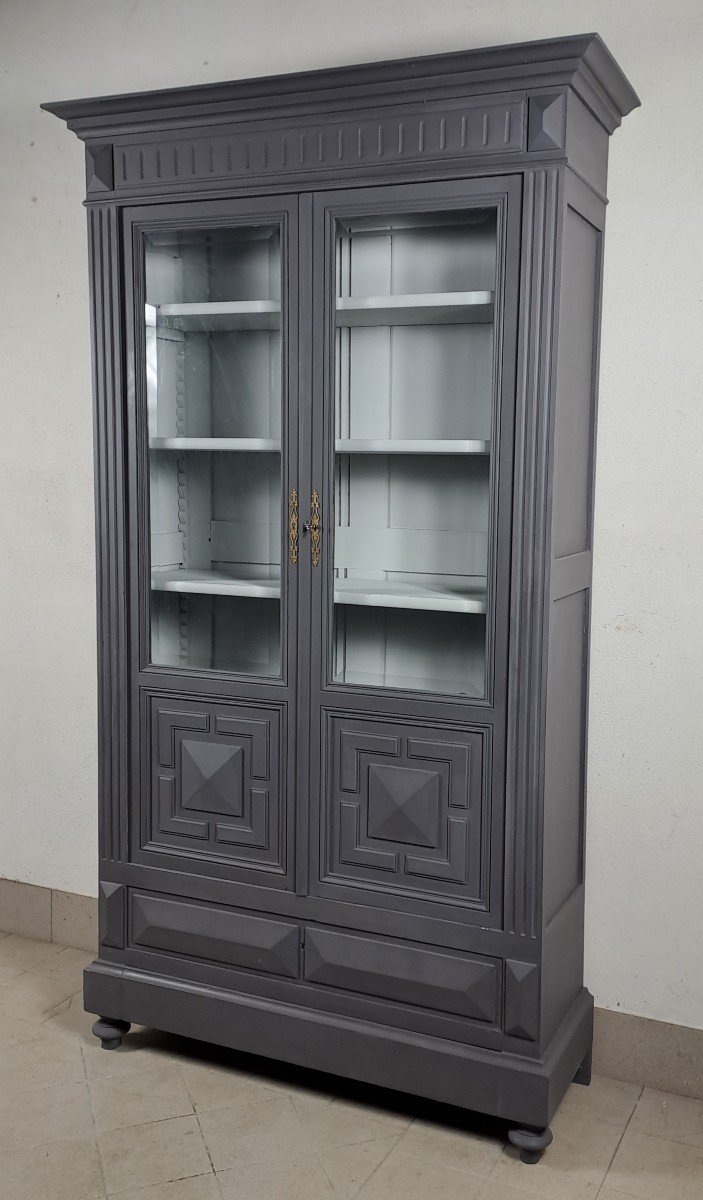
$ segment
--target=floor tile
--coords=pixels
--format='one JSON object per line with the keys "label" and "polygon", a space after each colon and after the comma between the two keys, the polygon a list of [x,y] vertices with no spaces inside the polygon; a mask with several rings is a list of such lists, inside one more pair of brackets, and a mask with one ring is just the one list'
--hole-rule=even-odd
{"label": "floor tile", "polygon": [[80,1046],[77,1040],[53,1036],[42,1029],[34,1040],[0,1048],[0,1074],[6,1094],[12,1096],[36,1086],[49,1086],[81,1082],[86,1078]]}
{"label": "floor tile", "polygon": [[159,1121],[100,1134],[98,1141],[108,1193],[116,1192],[208,1173],[210,1164],[195,1116]]}
{"label": "floor tile", "polygon": [[44,1027],[55,1032],[80,1038],[91,1046],[99,1044],[92,1034],[92,1026],[96,1019],[96,1015],[85,1012],[83,1005],[83,993],[80,989],[59,1004],[53,1011],[53,1015],[44,1019]]}
{"label": "floor tile", "polygon": [[451,1169],[436,1162],[426,1162],[414,1155],[404,1155],[399,1144],[384,1161],[358,1193],[359,1200],[476,1200],[481,1184],[481,1179]]}
{"label": "floor tile", "polygon": [[[475,1200],[541,1200],[538,1196],[525,1191],[523,1187],[517,1187],[503,1183],[496,1182],[490,1178],[481,1185]],[[597,1198],[600,1200],[601,1192]]]}
{"label": "floor tile", "polygon": [[622,1134],[618,1127],[608,1122],[566,1113],[558,1112],[552,1123],[554,1141],[538,1164],[526,1167],[520,1160],[518,1151],[510,1146],[504,1149],[491,1178],[494,1183],[505,1183],[529,1195],[539,1196],[541,1200],[594,1200],[603,1181]]}
{"label": "floor tile", "polygon": [[106,1051],[102,1048],[98,1039],[92,1035],[81,1042],[87,1073],[89,1080],[137,1074],[153,1067],[171,1065],[181,1067],[182,1056],[171,1051],[162,1036],[156,1031],[133,1028],[117,1050]]}
{"label": "floor tile", "polygon": [[221,1193],[214,1174],[209,1174],[125,1191],[116,1194],[116,1200],[221,1200]]}
{"label": "floor tile", "polygon": [[640,1200],[700,1200],[703,1195],[703,1148],[628,1129],[621,1142],[607,1178],[608,1186]]}
{"label": "floor tile", "polygon": [[398,1143],[398,1152],[406,1156],[414,1156],[429,1165],[439,1165],[458,1171],[467,1172],[479,1178],[486,1178],[499,1161],[503,1148],[503,1143],[499,1137],[484,1136],[468,1130],[449,1128],[429,1122],[417,1120]]}
{"label": "floor tile", "polygon": [[251,1076],[240,1070],[223,1064],[185,1060],[182,1065],[182,1071],[189,1094],[196,1112],[210,1111],[256,1100],[273,1098],[274,1093],[255,1077]]}
{"label": "floor tile", "polygon": [[93,1137],[94,1129],[87,1084],[83,1082],[61,1086],[32,1088],[17,1094],[4,1091],[0,1094],[0,1152],[25,1149],[63,1140],[79,1140]]}
{"label": "floor tile", "polygon": [[0,985],[15,978],[31,968],[54,957],[63,951],[64,947],[15,935],[9,935],[0,941]]}
{"label": "floor tile", "polygon": [[35,1039],[42,1036],[42,1023],[38,1021],[26,1021],[16,1017],[6,1015],[0,1019],[0,1049],[6,1047]]}
{"label": "floor tile", "polygon": [[105,1194],[95,1138],[78,1141],[64,1141],[38,1148],[13,1151],[0,1155],[0,1179],[2,1183],[2,1200],[92,1200]]}
{"label": "floor tile", "polygon": [[615,1080],[600,1076],[594,1076],[588,1087],[575,1084],[571,1085],[559,1108],[559,1113],[577,1118],[584,1116],[602,1120],[617,1126],[623,1131],[634,1111],[642,1090],[639,1085]]}
{"label": "floor tile", "polygon": [[89,1086],[95,1119],[95,1125],[98,1133],[181,1116],[193,1116],[193,1108],[181,1072],[176,1066],[156,1066],[139,1073],[91,1081]]}
{"label": "floor tile", "polygon": [[217,1177],[223,1200],[336,1200],[335,1194],[325,1173],[319,1163],[313,1160],[301,1163],[290,1163],[278,1158],[268,1163],[247,1164],[219,1173]]}
{"label": "floor tile", "polygon": [[321,1151],[319,1157],[337,1200],[353,1200],[362,1186],[390,1153],[398,1142],[398,1135],[377,1140]]}
{"label": "floor tile", "polygon": [[703,1101],[646,1088],[643,1093],[630,1124],[631,1129],[670,1139],[687,1143],[693,1146],[703,1147]]}
{"label": "floor tile", "polygon": [[49,959],[36,965],[1,988],[0,1006],[4,1012],[26,1019],[50,1016],[54,1010],[80,988],[82,969],[91,961],[90,956],[81,951],[65,948]]}
{"label": "floor tile", "polygon": [[336,1098],[327,1103],[323,1098],[316,1104],[311,1100],[301,1103],[299,1099],[293,1099],[293,1104],[302,1124],[318,1151],[353,1145],[393,1135],[400,1136],[411,1124],[410,1118],[402,1114],[384,1111],[372,1106],[347,1102]]}
{"label": "floor tile", "polygon": [[240,1164],[267,1163],[276,1158],[283,1158],[290,1164],[314,1158],[313,1142],[304,1129],[291,1102],[286,1098],[281,1097],[255,1103],[203,1113],[199,1117],[204,1139],[216,1171],[222,1172]]}

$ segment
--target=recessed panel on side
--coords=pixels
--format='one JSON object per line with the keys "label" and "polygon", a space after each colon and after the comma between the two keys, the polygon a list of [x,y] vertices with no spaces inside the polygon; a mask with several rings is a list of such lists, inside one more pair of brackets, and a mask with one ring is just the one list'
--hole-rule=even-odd
{"label": "recessed panel on side", "polygon": [[588,591],[583,590],[553,602],[550,609],[544,790],[543,903],[544,922],[548,923],[582,881],[585,768],[585,710],[587,677]]}
{"label": "recessed panel on side", "polygon": [[567,207],[565,217],[557,367],[557,401],[554,443],[553,553],[557,558],[591,549],[591,534],[593,445],[595,421],[598,311],[602,233],[573,208]]}

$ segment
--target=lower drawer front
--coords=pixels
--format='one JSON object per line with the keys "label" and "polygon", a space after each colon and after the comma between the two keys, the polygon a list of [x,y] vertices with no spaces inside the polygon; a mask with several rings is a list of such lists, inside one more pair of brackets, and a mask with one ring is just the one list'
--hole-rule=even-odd
{"label": "lower drawer front", "polygon": [[364,936],[307,928],[304,961],[304,976],[308,981],[451,1013],[489,1022],[496,1022],[499,993],[500,964],[495,960],[472,957]]}
{"label": "lower drawer front", "polygon": [[167,951],[200,958],[214,962],[297,979],[299,971],[299,927],[292,923],[268,919],[210,905],[134,892],[131,899],[131,943],[134,947]]}

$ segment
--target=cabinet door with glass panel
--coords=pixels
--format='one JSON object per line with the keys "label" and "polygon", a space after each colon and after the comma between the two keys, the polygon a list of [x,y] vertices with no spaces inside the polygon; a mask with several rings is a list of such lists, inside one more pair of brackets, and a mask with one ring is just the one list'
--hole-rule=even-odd
{"label": "cabinet door with glass panel", "polygon": [[166,221],[143,231],[144,335],[149,512],[149,660],[154,666],[228,672],[261,680],[284,676],[284,651],[291,638],[281,566],[287,508],[283,501],[290,445],[286,436],[286,365],[289,354],[289,311],[284,299],[291,266],[285,255],[291,240],[288,213],[215,225]]}
{"label": "cabinet door with glass panel", "polygon": [[[329,584],[327,663],[321,672],[327,685],[440,695],[483,701],[489,696],[498,610],[508,611],[496,591],[500,516],[508,516],[509,504],[498,505],[501,454],[509,493],[510,431],[502,403],[506,369],[506,252],[517,245],[517,206],[485,181],[379,190],[326,209],[327,282],[334,295],[328,338],[327,411],[333,407],[325,432],[328,469],[325,571]],[[514,296],[509,316],[514,327]]]}

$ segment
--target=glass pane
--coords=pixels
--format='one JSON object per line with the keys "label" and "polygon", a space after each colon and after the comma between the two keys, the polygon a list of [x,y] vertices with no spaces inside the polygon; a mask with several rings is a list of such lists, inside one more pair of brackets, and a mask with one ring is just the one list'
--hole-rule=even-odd
{"label": "glass pane", "polygon": [[281,251],[278,225],[245,229],[152,233],[146,237],[146,343],[150,476],[151,566],[151,659],[155,664],[269,676],[280,675],[281,415]]}
{"label": "glass pane", "polygon": [[487,209],[338,221],[336,242],[335,513],[333,681],[481,697],[485,695],[486,597],[489,538],[494,345],[493,315],[496,281],[496,209]]}

